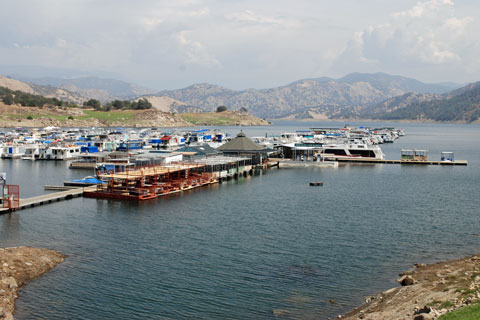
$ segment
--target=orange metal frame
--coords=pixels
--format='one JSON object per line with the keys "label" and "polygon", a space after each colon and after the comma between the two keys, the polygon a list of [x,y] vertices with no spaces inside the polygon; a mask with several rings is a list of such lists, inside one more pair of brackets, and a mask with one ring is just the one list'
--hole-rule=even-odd
{"label": "orange metal frame", "polygon": [[[194,188],[211,183],[215,181],[214,175],[210,173],[199,173],[199,164],[185,166],[185,162],[176,164],[162,165],[148,165],[134,168],[128,168],[123,172],[123,176],[113,172],[101,175],[97,173],[97,180],[103,178],[104,184],[101,183],[97,184],[97,191],[85,192],[84,195],[88,197],[115,199],[122,199],[141,200],[152,199],[162,195],[182,190]],[[160,169],[164,166],[164,170]]]}

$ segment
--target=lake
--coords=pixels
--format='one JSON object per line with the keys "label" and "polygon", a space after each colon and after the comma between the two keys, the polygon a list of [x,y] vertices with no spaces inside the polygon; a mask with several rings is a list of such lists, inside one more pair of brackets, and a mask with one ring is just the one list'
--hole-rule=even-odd
{"label": "lake", "polygon": [[[323,319],[347,312],[363,302],[365,297],[397,285],[395,281],[399,273],[420,262],[425,263],[465,256],[480,251],[480,152],[478,146],[480,126],[444,124],[350,123],[350,125],[389,126],[405,129],[406,135],[395,143],[380,145],[388,159],[399,159],[401,148],[429,149],[431,160],[439,160],[441,151],[453,151],[457,160],[468,160],[468,166],[357,165],[349,164],[335,168],[309,168],[273,169],[264,174],[139,203],[79,198],[24,210],[0,217],[0,247],[23,245],[51,248],[68,255],[65,262],[21,289],[16,305],[16,319],[175,319],[184,318],[207,319],[271,319],[280,314],[283,319]],[[0,172],[7,172],[8,182],[21,184],[21,197],[42,194],[44,184],[61,184],[66,180],[91,175],[90,171],[72,170],[63,162],[0,160]],[[296,122],[277,122],[271,127],[241,127],[248,136],[262,136],[326,126],[342,126],[346,123]],[[324,187],[309,187],[311,180],[323,180]],[[234,135],[240,131],[240,127],[220,128]]]}

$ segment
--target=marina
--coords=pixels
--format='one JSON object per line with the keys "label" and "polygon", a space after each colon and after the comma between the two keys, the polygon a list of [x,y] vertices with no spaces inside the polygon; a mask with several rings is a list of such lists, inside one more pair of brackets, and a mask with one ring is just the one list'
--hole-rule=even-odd
{"label": "marina", "polygon": [[[57,128],[46,128],[42,130],[3,133],[2,157],[6,159],[51,160],[74,160],[69,165],[70,169],[93,169],[96,175],[64,182],[64,186],[45,186],[45,190],[55,190],[61,192],[24,199],[20,199],[20,192],[12,194],[9,188],[20,190],[18,186],[4,185],[2,213],[79,196],[94,198],[141,201],[205,186],[238,177],[258,174],[269,168],[338,168],[338,163],[466,166],[469,162],[455,159],[453,152],[442,152],[440,161],[428,159],[428,149],[401,149],[401,160],[388,160],[378,145],[387,142],[391,143],[405,135],[405,131],[392,128],[373,129],[345,127],[343,128],[318,128],[292,133],[283,133],[279,136],[249,139],[242,131],[232,140],[231,135],[205,129],[181,133],[162,133],[150,130],[141,130],[138,134],[122,129],[98,133],[82,130],[61,130]],[[56,139],[53,146],[47,141],[42,145],[36,142],[47,134]],[[118,138],[112,140],[108,138],[112,134]],[[118,139],[119,135],[124,135],[124,140]],[[127,139],[128,134],[134,138]],[[75,189],[70,187],[84,187]]]}
{"label": "marina", "polygon": [[[429,150],[430,158],[440,160],[441,151],[451,150],[457,159],[468,159],[468,166],[416,165],[341,165],[337,169],[311,166],[263,170],[255,176],[255,168],[264,163],[252,165],[253,175],[234,175],[236,168],[220,164],[227,155],[193,155],[193,146],[183,154],[183,162],[199,162],[198,166],[210,163],[213,170],[232,175],[219,183],[141,201],[75,197],[0,215],[0,239],[5,246],[25,245],[51,248],[66,254],[68,258],[52,272],[22,288],[22,295],[17,301],[16,319],[46,318],[51,319],[84,319],[95,313],[100,318],[158,319],[162,317],[177,318],[271,318],[282,310],[287,310],[291,318],[310,318],[323,319],[347,312],[363,302],[365,297],[392,287],[391,279],[414,263],[443,260],[469,254],[478,247],[478,221],[476,213],[478,206],[478,152],[471,148],[479,131],[476,126],[419,125],[409,124],[405,126],[405,137],[380,145],[386,159],[400,159],[402,150]],[[20,159],[2,159],[0,163],[1,171],[6,173],[7,183],[21,185],[21,199],[38,196],[46,185],[55,185],[96,175],[92,169],[69,169],[70,161],[27,161]],[[268,128],[242,128],[248,137],[294,131],[309,124],[294,123]],[[275,165],[283,158],[271,155],[269,164]],[[314,181],[324,182],[324,187],[309,186]],[[318,164],[305,157],[301,164]],[[240,130],[234,127],[222,129],[234,133]],[[44,308],[57,300],[56,308]]]}

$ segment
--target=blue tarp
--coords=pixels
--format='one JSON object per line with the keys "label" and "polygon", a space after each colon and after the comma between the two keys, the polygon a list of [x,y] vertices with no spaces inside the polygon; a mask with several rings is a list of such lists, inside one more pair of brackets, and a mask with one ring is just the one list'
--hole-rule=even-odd
{"label": "blue tarp", "polygon": [[91,184],[103,183],[105,182],[102,182],[102,181],[95,178],[90,178],[86,179],[73,180],[70,182],[79,183],[93,183]]}
{"label": "blue tarp", "polygon": [[81,148],[81,152],[84,153],[97,153],[99,151],[98,148],[99,147],[93,146],[82,146]]}

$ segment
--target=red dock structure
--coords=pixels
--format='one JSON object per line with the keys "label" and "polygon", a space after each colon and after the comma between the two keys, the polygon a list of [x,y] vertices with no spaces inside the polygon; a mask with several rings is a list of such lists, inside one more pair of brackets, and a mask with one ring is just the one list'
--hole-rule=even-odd
{"label": "red dock structure", "polygon": [[95,191],[85,191],[83,196],[87,197],[111,199],[144,200],[153,199],[160,196],[183,191],[218,182],[213,173],[204,172],[205,165],[194,163],[170,163],[172,164],[151,165],[132,168],[128,168],[124,171],[120,172],[97,173],[98,184]]}
{"label": "red dock structure", "polygon": [[20,200],[20,189],[19,185],[13,185],[6,184],[2,185],[2,187],[3,191],[2,192],[2,208],[7,209],[10,211],[13,211],[19,208]]}

